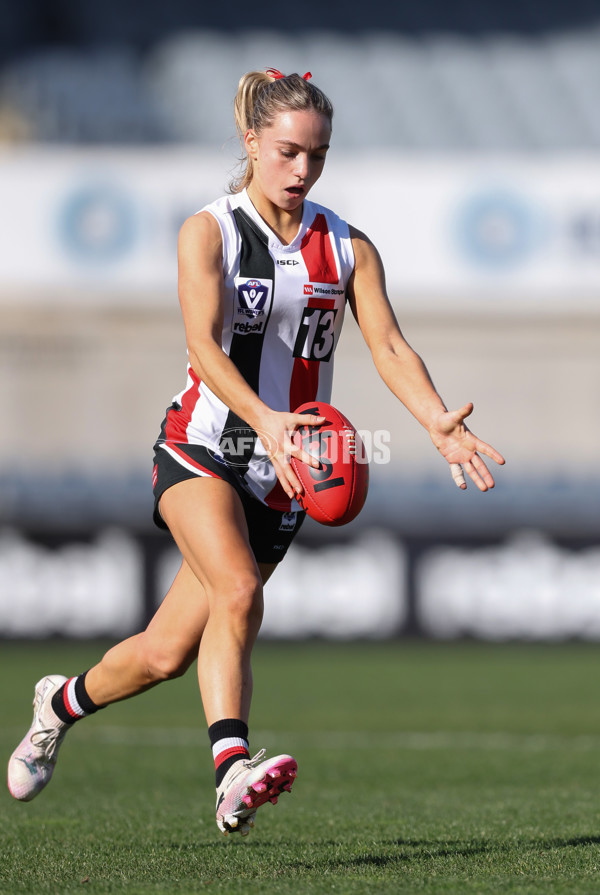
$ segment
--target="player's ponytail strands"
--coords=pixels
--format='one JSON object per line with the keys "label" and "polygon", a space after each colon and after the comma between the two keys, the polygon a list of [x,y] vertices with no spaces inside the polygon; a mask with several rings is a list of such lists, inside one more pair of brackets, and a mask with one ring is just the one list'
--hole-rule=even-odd
{"label": "player's ponytail strands", "polygon": [[264,71],[252,71],[247,73],[240,79],[234,103],[234,111],[236,127],[242,148],[242,174],[230,183],[230,192],[238,193],[248,186],[252,180],[253,174],[252,160],[247,158],[244,147],[244,136],[251,128],[258,135],[267,127],[271,125],[275,117],[281,112],[313,110],[325,115],[331,123],[333,116],[333,106],[329,99],[320,89],[310,82],[312,75],[309,71],[302,76],[296,73],[285,75],[276,69],[268,69]]}

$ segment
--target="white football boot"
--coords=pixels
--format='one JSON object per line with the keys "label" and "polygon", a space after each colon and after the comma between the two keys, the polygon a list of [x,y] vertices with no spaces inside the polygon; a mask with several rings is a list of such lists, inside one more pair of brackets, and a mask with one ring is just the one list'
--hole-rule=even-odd
{"label": "white football boot", "polygon": [[217,790],[216,815],[217,826],[226,835],[230,832],[240,832],[242,836],[247,836],[254,824],[256,810],[268,801],[275,805],[281,792],[290,792],[293,782],[297,775],[297,764],[294,758],[286,754],[278,755],[273,758],[264,760],[265,750],[263,749],[251,759],[241,759],[233,764],[226,774]]}
{"label": "white football boot", "polygon": [[58,750],[67,731],[72,725],[66,724],[57,717],[52,708],[51,702],[53,694],[69,679],[61,675],[47,675],[36,684],[33,703],[34,711],[32,725],[24,738],[11,756],[8,766],[8,788],[13,797],[22,801],[30,801],[47,785],[52,776],[56,762]]}

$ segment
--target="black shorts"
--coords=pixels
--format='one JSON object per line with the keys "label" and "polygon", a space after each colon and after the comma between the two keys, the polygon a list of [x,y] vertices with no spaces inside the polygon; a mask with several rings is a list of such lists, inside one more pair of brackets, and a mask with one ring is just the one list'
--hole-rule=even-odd
{"label": "black shorts", "polygon": [[239,480],[239,476],[225,464],[218,462],[206,448],[200,445],[178,444],[171,447],[182,455],[182,461],[187,457],[197,466],[202,466],[203,472],[195,472],[187,468],[175,459],[164,449],[156,444],[155,448],[153,478],[154,508],[153,520],[159,528],[169,530],[159,511],[159,502],[162,495],[168,488],[179,482],[195,478],[202,474],[229,482],[239,495],[242,503],[248,528],[250,545],[257,562],[268,563],[277,563],[282,560],[305,518],[305,512],[285,512],[269,508],[249,493]]}

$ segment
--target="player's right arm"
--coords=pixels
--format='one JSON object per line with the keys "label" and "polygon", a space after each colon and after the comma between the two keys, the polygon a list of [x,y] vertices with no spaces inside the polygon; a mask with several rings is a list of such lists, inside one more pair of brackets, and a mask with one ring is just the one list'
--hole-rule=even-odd
{"label": "player's right arm", "polygon": [[291,433],[302,424],[322,422],[322,418],[274,411],[265,404],[248,384],[235,365],[222,348],[222,333],[224,318],[223,244],[220,228],[215,218],[208,212],[201,212],[186,220],[180,231],[178,243],[178,288],[186,335],[190,364],[196,374],[224,404],[255,430],[267,432],[280,448],[271,458],[278,477],[288,496],[293,497],[295,491],[302,491],[301,486],[289,462],[291,454],[309,465],[318,467],[319,463],[291,442]]}
{"label": "player's right arm", "polygon": [[190,363],[194,371],[225,404],[243,419],[249,422],[261,416],[264,411],[264,404],[248,385],[234,364],[223,351],[221,345],[223,317],[224,283],[222,257],[222,237],[218,223],[209,212],[201,212],[186,220],[180,231],[178,245],[178,290],[185,328]]}

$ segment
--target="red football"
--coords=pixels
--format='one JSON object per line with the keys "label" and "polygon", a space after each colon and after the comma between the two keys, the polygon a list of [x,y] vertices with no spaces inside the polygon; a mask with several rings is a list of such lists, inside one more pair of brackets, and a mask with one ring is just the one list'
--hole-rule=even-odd
{"label": "red football", "polygon": [[294,443],[302,446],[305,451],[320,458],[321,468],[317,469],[292,458],[291,464],[303,487],[303,493],[297,496],[297,500],[307,514],[320,523],[331,526],[340,526],[352,521],[360,512],[366,500],[369,480],[369,465],[364,443],[349,420],[333,406],[324,402],[303,403],[295,412],[326,417],[321,425],[300,427],[294,434]]}

